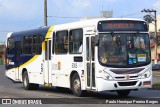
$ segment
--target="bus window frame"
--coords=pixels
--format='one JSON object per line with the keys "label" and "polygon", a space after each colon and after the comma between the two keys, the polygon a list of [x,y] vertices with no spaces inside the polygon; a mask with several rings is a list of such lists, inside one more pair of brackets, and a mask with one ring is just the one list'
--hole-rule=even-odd
{"label": "bus window frame", "polygon": [[[7,53],[6,51],[7,55],[12,56],[15,54],[15,41],[13,37],[9,37],[7,40]],[[10,49],[12,49],[12,53],[8,53],[9,51],[8,52],[9,47],[8,49],[9,44],[9,40],[12,39],[13,39],[12,43],[13,41],[13,47],[11,44],[12,48]]]}
{"label": "bus window frame", "polygon": [[[69,48],[69,40],[68,36],[69,38],[68,30],[59,30],[61,31],[56,31],[55,36],[55,41],[54,45],[55,43],[55,48],[54,53],[57,55],[63,55],[68,54]],[[56,47],[58,46],[57,43],[58,43],[59,44],[63,44],[64,45],[65,44],[63,40],[63,42],[58,42],[60,41],[57,42],[57,37],[59,32],[60,34],[62,32],[66,32],[67,36],[66,34],[65,37],[66,35],[68,40],[66,44],[67,46],[67,52],[66,53],[62,52],[64,53],[60,52],[57,52]],[[64,36],[63,34],[63,38],[64,40]],[[57,49],[59,50],[58,47]],[[64,50],[64,47],[63,48]]]}
{"label": "bus window frame", "polygon": [[[83,29],[81,28],[77,28],[75,29],[71,29],[69,32],[69,54],[78,54],[82,54],[83,50]],[[81,43],[82,42],[80,47],[79,48],[79,49],[82,48],[81,51],[82,52],[78,52],[76,53],[75,51],[75,53],[72,51],[71,53],[70,48],[70,44],[71,40],[70,42],[71,31],[75,31],[73,30],[81,30],[82,32],[82,36],[81,34],[82,38],[81,41],[82,39]],[[72,42],[74,42],[73,40]],[[77,41],[76,40],[76,42],[77,42]]]}
{"label": "bus window frame", "polygon": [[[38,55],[42,54],[42,46],[43,38],[42,34],[36,33],[28,35],[26,35],[22,36],[21,39],[22,40],[21,43],[21,55]],[[31,37],[32,39],[31,44],[27,43],[30,41],[26,40],[28,41],[24,44],[24,38],[26,37]],[[27,53],[29,52],[25,53],[22,51],[26,49],[23,47],[27,47],[27,51],[28,51],[28,47],[31,47],[31,52],[29,53]],[[35,40],[35,44],[33,44],[33,41],[35,35],[37,38]],[[38,51],[33,52],[33,48],[35,45],[36,49],[34,49]]]}
{"label": "bus window frame", "polygon": [[55,40],[56,34],[56,32],[52,32],[54,33],[51,35],[53,35],[52,40],[52,54],[55,54],[55,44],[56,38]]}

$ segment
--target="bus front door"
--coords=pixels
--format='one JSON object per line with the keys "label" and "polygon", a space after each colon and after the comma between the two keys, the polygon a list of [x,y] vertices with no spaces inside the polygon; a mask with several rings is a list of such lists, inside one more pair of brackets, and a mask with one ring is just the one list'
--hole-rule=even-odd
{"label": "bus front door", "polygon": [[46,39],[45,42],[44,46],[45,44],[44,48],[45,46],[44,59],[44,65],[43,63],[44,67],[44,85],[47,86],[51,86],[52,85],[51,82],[52,84],[51,73],[51,40],[50,39]]}
{"label": "bus front door", "polygon": [[21,51],[20,46],[20,41],[16,41],[15,44],[15,63],[14,61],[15,69],[15,82],[19,82],[20,80],[19,74],[21,73],[19,73],[20,59],[20,49]]}
{"label": "bus front door", "polygon": [[96,85],[95,76],[96,78],[95,73],[95,61],[94,56],[95,58],[94,52],[95,54],[94,39],[95,39],[94,35],[87,34],[89,35],[85,34],[86,36],[86,59],[85,57],[86,61],[86,70],[87,72],[86,73],[87,77],[86,82],[88,91],[89,90],[95,90],[96,89]]}

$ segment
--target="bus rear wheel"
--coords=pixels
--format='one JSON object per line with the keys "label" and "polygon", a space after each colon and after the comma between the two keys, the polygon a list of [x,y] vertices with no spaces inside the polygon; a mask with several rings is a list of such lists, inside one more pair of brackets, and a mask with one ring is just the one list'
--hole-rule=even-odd
{"label": "bus rear wheel", "polygon": [[72,90],[72,91],[74,95],[79,97],[84,96],[85,92],[84,90],[81,90],[81,82],[78,74],[76,72],[72,77],[71,83],[72,87],[71,86]]}
{"label": "bus rear wheel", "polygon": [[131,90],[118,90],[117,92],[120,97],[125,97],[129,95],[130,91]]}
{"label": "bus rear wheel", "polygon": [[24,72],[22,78],[23,83],[23,87],[27,90],[35,90],[39,88],[39,84],[37,84],[29,83],[28,73],[26,72]]}

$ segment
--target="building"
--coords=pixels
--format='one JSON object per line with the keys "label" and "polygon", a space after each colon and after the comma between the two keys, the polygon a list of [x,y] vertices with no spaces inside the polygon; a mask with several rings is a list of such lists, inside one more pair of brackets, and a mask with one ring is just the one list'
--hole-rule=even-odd
{"label": "building", "polygon": [[100,16],[91,16],[82,18],[79,20],[87,20],[101,18],[112,18],[113,16],[113,11],[101,11],[100,14]]}
{"label": "building", "polygon": [[[151,32],[155,32],[155,26],[154,22],[152,23],[150,23],[149,26],[149,31]],[[160,15],[158,15],[157,18],[157,32],[159,32],[160,30]]]}
{"label": "building", "polygon": [[[150,39],[151,47],[151,51],[152,61],[156,60],[155,59],[155,42],[153,38],[151,37],[155,37],[155,26],[154,22],[149,24],[149,29],[151,40]],[[158,15],[157,18],[157,36],[160,36],[160,15]],[[160,62],[160,42],[156,43],[158,44],[157,47],[157,58],[159,64]]]}
{"label": "building", "polygon": [[[150,40],[151,52],[152,59],[154,62],[155,56],[155,43],[154,39],[152,39]],[[158,43],[157,48],[157,58],[160,62],[160,43]],[[160,36],[160,32],[159,32],[156,34]],[[151,33],[150,35],[152,36],[154,34]]]}

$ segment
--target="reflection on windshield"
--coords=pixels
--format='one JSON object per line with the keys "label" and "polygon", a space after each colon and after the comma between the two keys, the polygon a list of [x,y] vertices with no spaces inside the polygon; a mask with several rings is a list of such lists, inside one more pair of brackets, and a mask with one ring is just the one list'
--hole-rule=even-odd
{"label": "reflection on windshield", "polygon": [[101,64],[106,65],[117,65],[121,66],[136,65],[143,64],[147,62],[150,62],[150,56],[149,39],[148,34],[119,34],[115,33],[117,34],[101,34],[99,35],[100,39],[99,44],[99,60]]}

